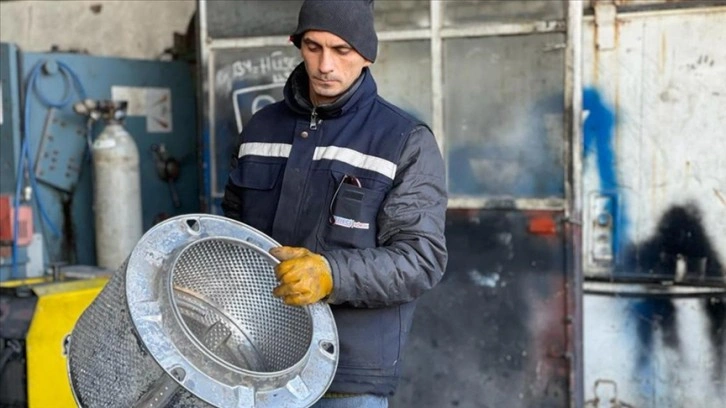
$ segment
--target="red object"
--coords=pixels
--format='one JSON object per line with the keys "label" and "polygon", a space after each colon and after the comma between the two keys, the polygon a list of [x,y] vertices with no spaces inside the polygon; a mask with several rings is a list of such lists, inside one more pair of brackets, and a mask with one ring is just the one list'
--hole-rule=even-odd
{"label": "red object", "polygon": [[556,223],[554,219],[551,215],[537,215],[529,220],[529,232],[533,234],[542,235],[556,235],[557,231],[557,227]]}
{"label": "red object", "polygon": [[[13,204],[13,197],[9,195],[0,195],[0,244],[7,245],[11,245],[13,240],[14,211]],[[18,231],[17,244],[20,246],[26,246],[30,244],[32,240],[33,230],[33,220],[31,207],[27,205],[20,205],[18,211]]]}

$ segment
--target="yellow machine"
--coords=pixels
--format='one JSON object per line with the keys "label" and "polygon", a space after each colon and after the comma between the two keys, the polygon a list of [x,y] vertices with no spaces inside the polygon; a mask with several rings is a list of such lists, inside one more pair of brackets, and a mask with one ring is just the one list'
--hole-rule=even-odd
{"label": "yellow machine", "polygon": [[70,279],[62,275],[58,280],[50,277],[11,281],[0,283],[0,406],[26,406],[30,408],[52,408],[76,407],[68,377],[66,359],[69,337],[76,321],[101,290],[108,280],[108,275],[97,275],[84,279]]}

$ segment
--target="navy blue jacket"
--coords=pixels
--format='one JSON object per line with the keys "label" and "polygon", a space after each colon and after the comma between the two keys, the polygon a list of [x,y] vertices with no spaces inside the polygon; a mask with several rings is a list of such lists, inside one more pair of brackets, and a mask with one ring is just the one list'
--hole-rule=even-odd
{"label": "navy blue jacket", "polygon": [[378,96],[375,82],[367,67],[349,90],[334,103],[313,108],[308,98],[308,83],[304,67],[301,63],[289,78],[284,90],[285,100],[268,106],[256,113],[242,131],[237,167],[230,173],[222,206],[226,216],[239,220],[269,235],[283,245],[302,246],[325,256],[331,266],[335,288],[327,300],[334,314],[339,335],[339,364],[330,392],[393,394],[397,385],[403,346],[410,328],[416,298],[441,280],[447,260],[444,232],[446,204],[445,169],[436,141],[428,127]]}

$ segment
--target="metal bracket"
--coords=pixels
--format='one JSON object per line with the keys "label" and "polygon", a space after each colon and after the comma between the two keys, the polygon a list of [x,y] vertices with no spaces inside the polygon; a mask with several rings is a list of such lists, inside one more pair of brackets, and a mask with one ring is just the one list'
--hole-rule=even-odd
{"label": "metal bracket", "polygon": [[617,200],[615,194],[609,194],[597,192],[589,196],[588,238],[589,242],[588,246],[589,250],[588,257],[591,265],[608,268],[612,266],[614,262],[614,253],[613,242],[614,226],[616,222],[613,216]]}
{"label": "metal bracket", "polygon": [[613,1],[614,0],[597,0],[594,5],[594,10],[596,30],[596,45],[599,50],[610,50],[614,49],[616,45],[617,29],[616,25],[617,13],[617,9]]}

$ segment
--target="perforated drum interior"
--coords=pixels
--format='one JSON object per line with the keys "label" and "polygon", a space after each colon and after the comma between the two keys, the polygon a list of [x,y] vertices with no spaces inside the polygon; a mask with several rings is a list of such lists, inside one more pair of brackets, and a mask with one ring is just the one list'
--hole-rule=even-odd
{"label": "perforated drum interior", "polygon": [[187,330],[214,356],[236,368],[268,373],[287,369],[295,365],[305,356],[312,337],[312,321],[304,308],[288,306],[270,295],[276,284],[272,263],[257,251],[238,242],[223,239],[209,238],[190,244],[179,255],[172,269],[173,294],[172,303],[174,310],[183,321]]}
{"label": "perforated drum interior", "polygon": [[332,381],[338,362],[338,339],[331,309],[323,302],[303,307],[288,306],[271,294],[276,282],[273,267],[279,262],[268,253],[278,243],[247,225],[222,217],[203,214],[194,214],[172,218],[156,225],[143,236],[124,265],[78,321],[72,335],[69,356],[69,372],[77,402],[84,407],[154,407],[165,392],[168,406],[185,407],[308,407],[320,398]]}

